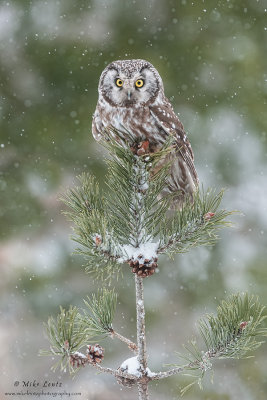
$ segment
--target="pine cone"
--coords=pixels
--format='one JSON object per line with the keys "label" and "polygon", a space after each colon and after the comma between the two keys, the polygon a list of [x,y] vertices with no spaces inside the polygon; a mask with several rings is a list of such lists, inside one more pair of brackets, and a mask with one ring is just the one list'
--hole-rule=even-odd
{"label": "pine cone", "polygon": [[[119,384],[126,387],[131,388],[135,385],[136,381],[134,379],[130,379],[119,376],[117,376],[116,379],[118,384]],[[117,371],[122,372],[126,372],[124,371],[119,367],[117,370]]]}
{"label": "pine cone", "polygon": [[70,355],[70,363],[74,368],[78,368],[82,366],[84,367],[85,365],[88,361],[87,357],[83,354],[78,352],[76,352]]}
{"label": "pine cone", "polygon": [[157,258],[153,257],[151,260],[147,259],[143,259],[142,255],[140,255],[137,260],[129,260],[129,264],[132,269],[132,272],[143,278],[154,274],[155,271],[158,266],[157,262]]}
{"label": "pine cone", "polygon": [[96,344],[94,345],[88,345],[87,348],[87,358],[90,363],[95,364],[101,363],[103,358],[104,358],[104,350],[100,345]]}

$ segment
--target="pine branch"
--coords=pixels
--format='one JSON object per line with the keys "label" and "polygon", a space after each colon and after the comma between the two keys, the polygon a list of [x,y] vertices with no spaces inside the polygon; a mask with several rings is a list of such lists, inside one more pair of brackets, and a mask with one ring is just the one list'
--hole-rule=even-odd
{"label": "pine branch", "polygon": [[112,338],[116,338],[125,343],[126,343],[130,350],[136,353],[137,345],[127,338],[115,331],[112,325],[113,320],[116,308],[117,300],[117,295],[114,290],[110,290],[103,288],[98,291],[97,295],[93,294],[90,299],[89,295],[84,302],[87,308],[83,310],[83,314],[79,315],[80,322],[83,326],[84,330],[88,333],[90,337],[107,336]]}
{"label": "pine branch", "polygon": [[105,132],[106,138],[104,145],[112,157],[107,161],[108,171],[106,182],[108,193],[102,196],[94,178],[87,174],[83,174],[80,178],[80,186],[70,190],[64,199],[70,210],[67,214],[75,224],[74,230],[76,234],[74,240],[81,246],[76,250],[87,258],[86,272],[92,272],[98,278],[109,279],[113,275],[122,272],[122,264],[127,263],[131,266],[133,272],[143,277],[152,275],[157,267],[158,255],[165,254],[171,257],[175,254],[188,251],[192,247],[203,245],[213,245],[218,238],[217,233],[219,229],[228,224],[226,218],[232,213],[219,208],[223,195],[223,191],[216,193],[210,189],[206,194],[203,189],[195,193],[193,204],[190,198],[184,205],[182,210],[177,210],[170,214],[168,210],[173,196],[162,197],[161,193],[166,185],[166,180],[169,173],[169,165],[165,160],[166,155],[173,150],[173,140],[172,136],[161,150],[150,154],[138,155],[135,150],[137,146],[129,132],[128,136],[123,133],[124,141],[120,141],[122,133],[115,130]]}
{"label": "pine branch", "polygon": [[88,334],[84,330],[81,324],[78,323],[79,312],[78,314],[78,308],[70,306],[69,310],[66,310],[60,307],[60,312],[56,319],[50,317],[45,325],[47,335],[50,342],[50,350],[41,350],[39,355],[54,356],[59,356],[60,360],[51,368],[55,371],[59,366],[61,371],[65,370],[68,365],[72,373],[72,369],[68,361],[70,354],[77,351],[87,343],[88,339]]}
{"label": "pine branch", "polygon": [[101,196],[98,185],[93,177],[88,174],[83,174],[77,178],[80,180],[80,186],[70,189],[67,194],[62,197],[62,201],[69,207],[70,211],[64,212],[65,215],[74,222],[74,230],[75,234],[72,238],[81,246],[76,249],[76,253],[84,255],[87,258],[86,271],[94,273],[97,278],[108,279],[115,273],[119,273],[119,267],[118,260],[121,255],[117,253],[118,245],[112,233],[112,229],[109,231],[107,223],[108,223],[107,217],[108,213],[106,205],[106,199]]}
{"label": "pine branch", "polygon": [[110,335],[113,331],[112,323],[114,316],[116,308],[117,302],[117,294],[112,290],[108,290],[104,288],[98,291],[97,295],[93,294],[90,299],[89,295],[84,302],[86,306],[86,310],[83,310],[83,315],[80,315],[80,321],[83,326],[85,331],[92,337],[97,336],[105,336]]}
{"label": "pine branch", "polygon": [[110,374],[117,378],[117,381],[125,386],[128,386],[127,383],[131,383],[131,386],[138,382],[139,379],[138,379],[137,375],[131,374],[124,371],[123,372],[121,368],[116,369],[116,370],[111,368],[105,367],[96,362],[92,362],[85,354],[78,352],[76,352],[72,354],[71,353],[70,358],[71,364],[77,368],[84,367],[84,366],[89,365],[97,369],[99,372],[106,373]]}
{"label": "pine branch", "polygon": [[[86,310],[82,310],[82,314],[78,312],[77,308],[71,306],[67,312],[61,307],[57,318],[49,317],[47,325],[45,323],[47,335],[51,345],[49,350],[42,350],[39,355],[48,355],[59,356],[60,360],[52,367],[55,371],[59,366],[61,370],[65,370],[68,364],[71,373],[74,372],[73,367],[78,367],[83,366],[87,363],[91,363],[93,353],[87,350],[90,357],[83,356],[78,350],[87,345],[88,350],[96,348],[100,349],[99,345],[92,346],[87,344],[89,339],[98,336],[108,336],[112,338],[116,337],[121,341],[127,344],[133,352],[137,352],[137,345],[130,340],[121,335],[114,330],[112,324],[116,308],[117,300],[117,295],[114,291],[103,288],[98,291],[97,295],[93,294],[90,299],[89,295],[84,302],[86,306]],[[92,359],[95,360],[100,359],[98,352]]]}
{"label": "pine branch", "polygon": [[232,295],[227,301],[222,301],[217,310],[217,316],[209,315],[199,321],[200,332],[205,342],[207,349],[207,354],[209,358],[243,358],[247,356],[247,353],[255,350],[263,343],[257,339],[260,336],[267,336],[267,329],[262,327],[262,322],[266,319],[266,315],[263,315],[264,307],[259,302],[258,298],[247,294],[242,295]]}
{"label": "pine branch", "polygon": [[130,258],[128,249],[123,245],[130,245],[137,248],[140,243],[148,241],[152,237],[159,222],[162,217],[162,213],[167,211],[168,203],[166,199],[159,202],[158,197],[165,184],[165,176],[167,172],[167,166],[161,169],[151,178],[149,172],[155,165],[170,149],[168,145],[154,155],[142,157],[136,156],[129,147],[123,147],[114,140],[110,139],[105,145],[113,155],[112,159],[108,161],[108,174],[106,182],[110,190],[109,197],[101,197],[95,180],[88,175],[83,174],[79,179],[81,184],[69,192],[62,200],[71,208],[67,215],[75,224],[74,230],[76,234],[73,239],[82,246],[77,249],[78,253],[85,255],[88,261],[86,270],[93,273],[98,277],[108,277],[113,273],[117,273],[121,268],[122,263],[127,262]]}
{"label": "pine branch", "polygon": [[[162,216],[162,212],[168,208],[168,202],[163,200],[159,201],[158,197],[165,185],[166,177],[168,173],[168,165],[162,168],[152,176],[150,173],[168,152],[170,152],[172,147],[172,138],[159,152],[141,156],[136,155],[132,150],[133,142],[127,146],[123,146],[111,137],[104,145],[112,155],[111,160],[107,161],[108,165],[108,170],[107,185],[110,190],[108,204],[110,208],[109,213],[111,224],[114,228],[113,234],[115,234],[121,244],[129,244],[137,247],[141,243],[155,236],[156,221],[159,221]],[[129,143],[132,138],[128,137]]]}
{"label": "pine branch", "polygon": [[170,256],[177,253],[183,253],[189,251],[190,248],[202,245],[209,246],[214,245],[218,239],[217,233],[220,228],[231,225],[226,218],[234,212],[224,210],[219,208],[224,192],[223,190],[217,193],[213,190],[209,190],[205,193],[203,189],[194,194],[193,204],[191,199],[188,199],[183,208],[183,209],[176,213],[171,221],[169,220],[163,220],[161,227],[161,236],[158,254],[166,254]]}
{"label": "pine branch", "polygon": [[[201,380],[204,376],[205,372],[212,369],[212,360],[217,359],[225,359],[232,358],[237,359],[250,357],[249,353],[257,349],[263,342],[259,338],[267,335],[267,328],[262,327],[263,322],[267,317],[263,312],[265,308],[261,305],[256,297],[246,294],[242,295],[238,294],[229,297],[226,301],[222,301],[220,305],[217,309],[217,315],[208,314],[205,318],[200,319],[198,324],[201,335],[206,346],[206,351],[201,351],[195,341],[191,341],[188,346],[184,346],[189,351],[187,355],[179,356],[186,360],[187,364],[181,366],[175,365],[172,373],[178,373],[187,370],[193,370],[197,372],[197,378],[194,383],[198,382],[201,386]],[[187,386],[183,391],[187,390]]]}

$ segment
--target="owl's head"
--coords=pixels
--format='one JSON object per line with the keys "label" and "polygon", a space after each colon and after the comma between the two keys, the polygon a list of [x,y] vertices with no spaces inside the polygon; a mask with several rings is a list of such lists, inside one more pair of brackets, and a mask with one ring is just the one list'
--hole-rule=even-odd
{"label": "owl's head", "polygon": [[134,59],[132,60],[121,60],[115,61],[109,64],[102,73],[99,82],[99,95],[104,97],[104,99],[114,106],[125,107],[129,107],[135,104],[138,105],[144,105],[155,100],[161,90],[163,94],[163,85],[162,80],[157,70],[147,61],[140,59]]}

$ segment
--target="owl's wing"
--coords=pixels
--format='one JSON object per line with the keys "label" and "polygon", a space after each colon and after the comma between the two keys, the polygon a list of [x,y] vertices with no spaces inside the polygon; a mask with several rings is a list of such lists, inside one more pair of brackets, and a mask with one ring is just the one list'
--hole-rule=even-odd
{"label": "owl's wing", "polygon": [[102,136],[102,133],[104,129],[104,127],[102,123],[98,108],[98,105],[93,115],[92,126],[92,132],[94,139],[98,141],[101,140]]}
{"label": "owl's wing", "polygon": [[161,105],[154,105],[150,106],[150,111],[152,115],[155,119],[157,123],[164,131],[168,135],[172,135],[176,138],[177,144],[177,149],[182,158],[186,164],[188,168],[192,178],[196,185],[198,185],[198,178],[196,170],[194,164],[194,157],[192,149],[189,141],[188,140],[182,124],[179,119],[174,112],[172,107],[170,103],[166,102],[165,104]]}

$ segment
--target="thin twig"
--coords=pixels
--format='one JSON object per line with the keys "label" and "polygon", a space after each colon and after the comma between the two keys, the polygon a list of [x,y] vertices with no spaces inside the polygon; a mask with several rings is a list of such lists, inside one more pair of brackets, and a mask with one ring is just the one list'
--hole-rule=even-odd
{"label": "thin twig", "polygon": [[129,339],[123,336],[117,332],[112,329],[111,331],[110,329],[110,335],[113,339],[115,337],[121,341],[127,344],[128,348],[136,354],[137,354],[137,347],[136,343],[133,342]]}
{"label": "thin twig", "polygon": [[216,358],[220,357],[221,353],[221,351],[220,350],[216,351],[212,350],[214,351],[206,351],[202,356],[201,360],[196,360],[189,363],[183,366],[177,367],[174,368],[168,371],[155,373],[151,376],[151,380],[158,380],[162,379],[178,374],[187,370],[193,369],[206,370],[211,368],[211,364],[209,362],[210,359]]}
{"label": "thin twig", "polygon": [[137,379],[136,375],[129,374],[124,372],[120,372],[119,370],[115,370],[107,367],[102,367],[101,365],[97,364],[90,363],[90,365],[91,365],[97,369],[101,372],[109,373],[110,374],[116,377],[122,377],[126,379],[134,380],[138,380]]}
{"label": "thin twig", "polygon": [[158,380],[162,379],[175,375],[184,371],[186,369],[183,367],[177,367],[167,371],[163,372],[159,372],[154,374],[151,376],[151,380]]}

